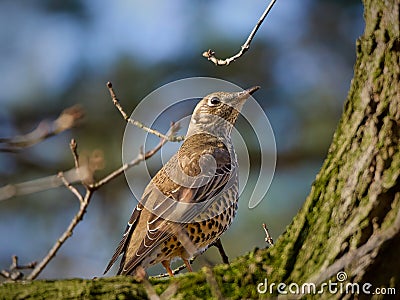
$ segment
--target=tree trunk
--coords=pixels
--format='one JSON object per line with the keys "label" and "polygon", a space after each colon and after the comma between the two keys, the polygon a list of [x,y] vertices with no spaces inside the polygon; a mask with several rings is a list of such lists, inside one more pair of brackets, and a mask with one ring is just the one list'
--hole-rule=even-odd
{"label": "tree trunk", "polygon": [[[286,290],[290,296],[289,284],[315,283],[319,291],[320,285],[330,281],[343,284],[343,292],[331,293],[325,285],[323,298],[372,298],[361,290],[373,293],[376,288],[385,288],[385,293],[394,293],[388,288],[395,287],[400,294],[400,261],[398,257],[400,246],[400,185],[399,181],[400,165],[400,89],[399,85],[400,73],[399,0],[378,1],[364,0],[366,28],[363,36],[357,43],[357,59],[352,83],[340,122],[336,131],[326,159],[301,210],[273,248],[257,250],[237,259],[230,265],[216,266],[212,272],[205,267],[199,272],[165,280],[151,280],[152,287],[135,283],[132,279],[123,277],[88,280],[38,281],[28,283],[11,283],[0,286],[0,295],[7,299],[41,296],[52,298],[116,298],[139,299],[154,290],[159,294],[169,287],[170,296],[186,298],[230,297],[236,299],[260,297],[257,287],[262,291],[266,288],[265,277],[268,281],[268,288],[261,297],[271,297],[269,287],[277,296],[279,283],[287,283]],[[345,285],[349,283],[359,283],[360,295],[345,294]]]}
{"label": "tree trunk", "polygon": [[399,286],[400,274],[400,260],[396,258],[400,244],[400,185],[399,181],[400,165],[399,139],[400,135],[400,78],[399,55],[400,49],[399,26],[399,0],[376,1],[366,0],[364,14],[366,25],[363,37],[357,41],[357,57],[354,76],[341,120],[336,131],[325,162],[302,209],[275,248],[269,253],[273,257],[282,257],[278,267],[283,271],[282,279],[295,282],[311,282],[320,283],[330,279],[340,271],[345,271],[348,276],[347,282],[370,283],[375,287]]}

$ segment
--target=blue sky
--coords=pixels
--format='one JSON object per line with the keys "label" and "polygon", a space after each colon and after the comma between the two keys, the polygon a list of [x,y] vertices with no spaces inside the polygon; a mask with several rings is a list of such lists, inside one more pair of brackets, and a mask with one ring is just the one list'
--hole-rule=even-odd
{"label": "blue sky", "polygon": [[[71,81],[78,68],[82,64],[97,72],[103,73],[114,64],[121,54],[131,56],[141,63],[150,66],[168,60],[184,59],[190,54],[200,54],[209,47],[217,51],[214,45],[206,45],[204,41],[211,36],[224,36],[224,38],[244,42],[255,23],[265,8],[266,1],[207,1],[192,3],[184,0],[158,1],[116,1],[92,0],[83,2],[89,21],[64,13],[51,14],[35,6],[35,2],[27,3],[20,1],[1,1],[0,6],[0,74],[5,88],[0,96],[0,101],[25,101],[35,92],[43,90],[50,94],[57,93]],[[268,40],[283,51],[290,50],[285,60],[277,63],[275,67],[278,80],[294,82],[289,78],[298,76],[284,71],[286,64],[296,65],[303,75],[306,68],[305,84],[313,78],[318,78],[321,72],[311,56],[320,53],[319,49],[298,48],[298,46],[308,29],[307,12],[311,1],[281,1],[277,2],[256,36],[256,40]],[[232,50],[232,54],[239,49],[241,44],[237,44],[237,48]],[[321,57],[318,63],[322,64],[326,57]],[[297,47],[297,51],[292,50]]]}

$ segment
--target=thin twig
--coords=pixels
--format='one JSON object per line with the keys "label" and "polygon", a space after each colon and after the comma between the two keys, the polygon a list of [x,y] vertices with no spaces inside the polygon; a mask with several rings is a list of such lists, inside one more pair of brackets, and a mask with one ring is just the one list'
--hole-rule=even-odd
{"label": "thin twig", "polygon": [[76,188],[72,186],[72,184],[67,181],[62,172],[60,172],[58,176],[62,181],[67,188],[77,197],[80,202],[80,207],[78,212],[71,221],[64,233],[60,236],[44,258],[35,267],[31,273],[27,276],[27,280],[33,280],[40,274],[50,261],[53,258],[64,243],[73,233],[73,231],[77,225],[83,218],[84,214],[86,213],[86,209],[90,202],[92,195],[92,191],[86,187],[86,193],[84,197],[83,197]]}
{"label": "thin twig", "polygon": [[273,246],[274,245],[273,240],[268,230],[268,228],[267,228],[265,223],[262,224],[262,225],[266,235],[265,240],[270,246]]}
{"label": "thin twig", "polygon": [[[78,178],[81,178],[80,183],[81,181],[82,185],[86,187],[86,181],[89,177],[91,178],[93,174],[89,170],[89,168],[85,168],[85,170],[88,174],[87,175],[89,176],[82,177],[79,159],[79,155],[77,149],[77,144],[75,140],[76,139],[71,139],[69,146],[74,160],[74,162],[76,173]],[[64,177],[59,175],[59,176],[62,180],[64,184],[65,185],[76,195],[78,199],[82,202],[82,197],[80,193],[77,190],[72,187],[71,182],[68,182],[68,186],[66,183],[67,183]],[[87,167],[87,165],[84,166]]]}
{"label": "thin twig", "polygon": [[[25,182],[14,184],[9,184],[0,188],[0,201],[6,200],[16,196],[20,196],[34,193],[58,187],[64,185],[63,181],[59,178],[58,174],[32,180]],[[89,177],[88,170],[85,166],[80,166],[78,173],[75,168],[63,172],[64,176],[70,184],[84,180]]]}
{"label": "thin twig", "polygon": [[[78,177],[85,188],[85,195],[83,196],[72,184],[69,180],[70,176],[66,177],[64,172],[60,172],[57,176],[57,180],[63,184],[77,197],[80,202],[80,206],[79,210],[70,223],[67,228],[57,240],[47,254],[38,265],[32,265],[33,269],[26,279],[31,280],[35,279],[43,270],[55,255],[67,239],[72,235],[74,230],[78,223],[82,220],[93,194],[96,190],[121,174],[126,170],[153,156],[168,141],[181,140],[180,137],[176,137],[175,134],[179,129],[179,124],[172,123],[167,135],[160,135],[162,139],[156,147],[144,153],[142,150],[135,159],[119,168],[95,183],[87,184],[81,176],[80,172],[82,167],[80,166],[76,140],[72,139],[70,143],[70,148],[74,161],[75,169],[68,171],[68,175],[73,170]],[[5,189],[7,195],[4,199],[11,197],[18,193],[18,187],[24,184],[9,186],[0,189]],[[108,84],[113,101],[126,120],[127,115],[120,106],[110,83]],[[70,126],[72,121],[65,120],[65,114],[61,119],[61,115],[56,121],[59,125],[57,132],[63,128]],[[3,270],[0,275],[11,277],[15,280],[22,279],[23,273],[10,272]],[[74,183],[76,180],[76,176],[71,176]],[[13,260],[13,264],[17,265],[17,262]]]}
{"label": "thin twig", "polygon": [[[64,233],[60,236],[44,258],[34,269],[27,277],[27,280],[34,280],[41,272],[46,266],[49,262],[56,254],[60,248],[69,237],[72,236],[74,230],[78,223],[82,220],[85,213],[86,213],[86,209],[90,202],[93,193],[90,189],[86,188],[86,192],[83,198],[76,189],[72,187],[69,183],[65,181],[65,185],[72,191],[75,190],[74,195],[77,196],[80,201],[80,207],[78,212],[71,221]],[[79,196],[76,194],[78,192]]]}
{"label": "thin twig", "polygon": [[39,125],[31,132],[24,135],[13,137],[15,138],[0,138],[0,152],[16,152],[24,148],[30,147],[48,138],[60,133],[73,127],[77,125],[84,115],[84,111],[79,105],[75,105],[64,110],[62,112],[57,119],[52,122],[46,121],[46,120],[39,123]]}
{"label": "thin twig", "polygon": [[89,185],[89,188],[93,190],[97,190],[98,189],[112,180],[116,178],[124,172],[132,167],[137,165],[143,161],[149,158],[153,155],[165,144],[165,140],[162,140],[154,149],[150,150],[154,153],[150,155],[147,151],[144,155],[143,155],[139,153],[134,159],[129,162],[122,165],[121,167],[114,171],[109,174],[100,180],[94,183]]}
{"label": "thin twig", "polygon": [[32,269],[37,263],[34,261],[29,263],[25,265],[19,265],[18,262],[18,257],[15,255],[13,255],[12,258],[12,263],[11,268],[19,270],[24,269]]}
{"label": "thin twig", "polygon": [[155,135],[159,137],[168,141],[175,142],[183,141],[185,137],[181,136],[169,135],[168,136],[163,134],[158,131],[148,127],[142,123],[136,120],[131,119],[123,109],[115,93],[111,82],[107,82],[107,87],[109,90],[110,95],[112,99],[113,103],[127,122],[137,127],[142,129],[147,132]]}
{"label": "thin twig", "polygon": [[10,266],[9,270],[1,270],[0,273],[2,276],[13,281],[19,280],[23,278],[23,273],[18,270],[31,269],[32,269],[36,266],[37,262],[31,262],[25,265],[19,265],[18,262],[18,257],[14,254],[12,257],[12,263]]}
{"label": "thin twig", "polygon": [[[165,139],[161,139],[159,143],[152,149],[143,154],[139,153],[139,155],[130,161],[131,162],[126,163],[116,170],[112,172],[100,180],[94,183],[89,185],[89,189],[96,190],[102,186],[106,184],[120,175],[125,171],[145,160],[149,159],[151,157],[162,148],[162,146],[168,141]],[[174,135],[179,129],[179,123],[171,123],[171,126],[169,132],[170,135]]]}
{"label": "thin twig", "polygon": [[[0,201],[9,199],[13,197],[29,194],[54,188],[61,186],[66,184],[58,174],[21,183],[13,184],[9,184],[0,188]],[[63,172],[63,177],[71,184],[78,182],[85,184],[88,180],[91,174],[86,164],[81,165],[79,162],[79,156],[77,152],[77,146],[75,140],[71,140],[70,146],[74,157],[75,168]],[[91,189],[97,189],[118,176],[126,170],[136,165],[141,162],[143,158],[138,159],[138,157],[127,164],[125,164],[102,179],[94,183],[89,184]],[[161,140],[159,144],[154,148],[148,151],[144,155],[144,159],[147,159],[154,155],[167,141]],[[168,134],[173,135],[179,130],[179,123],[172,123]],[[79,167],[76,168],[77,163]]]}
{"label": "thin twig", "polygon": [[77,144],[75,140],[76,139],[71,139],[70,143],[70,147],[74,160],[75,167],[78,171],[79,167],[79,156],[77,150]]}
{"label": "thin twig", "polygon": [[[85,197],[67,180],[61,171],[58,176],[67,188],[77,197],[80,202],[80,206],[79,210],[72,220],[67,228],[43,259],[27,277],[28,280],[32,280],[36,278],[56,254],[65,241],[72,235],[73,231],[80,221],[82,220],[93,194],[96,190],[121,174],[128,169],[153,156],[167,142],[163,138],[156,147],[143,154],[139,154],[137,158],[119,168],[102,179],[92,184],[86,184],[82,183],[85,187]],[[72,139],[70,146],[75,164],[79,170],[79,156],[77,152],[77,143]],[[172,123],[169,132],[173,135],[179,128],[179,124]]]}
{"label": "thin twig", "polygon": [[219,59],[215,57],[215,53],[214,51],[210,49],[207,51],[203,52],[203,56],[213,63],[218,66],[225,66],[229,65],[229,64],[242,56],[249,50],[250,46],[251,43],[256,33],[266,17],[269,12],[276,1],[277,0],[271,0],[271,1],[268,6],[265,10],[245,42],[241,47],[241,49],[238,53],[231,57],[224,59]]}
{"label": "thin twig", "polygon": [[83,203],[84,200],[82,196],[78,190],[69,182],[68,182],[63,173],[64,172],[59,172],[58,176],[62,181],[67,188],[77,197],[80,203]]}

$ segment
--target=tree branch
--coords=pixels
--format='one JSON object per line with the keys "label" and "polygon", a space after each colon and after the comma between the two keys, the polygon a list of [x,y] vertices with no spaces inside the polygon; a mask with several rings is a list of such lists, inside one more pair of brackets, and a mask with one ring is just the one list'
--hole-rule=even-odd
{"label": "tree branch", "polygon": [[274,244],[273,240],[269,232],[268,228],[267,228],[265,223],[262,224],[262,225],[265,232],[266,237],[265,238],[265,242],[271,246],[275,245]]}
{"label": "tree branch", "polygon": [[[80,164],[76,141],[72,139],[69,146],[73,157],[75,168],[66,173],[61,172],[56,176],[52,176],[29,182],[15,185],[8,185],[0,189],[1,195],[0,200],[7,199],[18,194],[27,194],[36,191],[58,186],[62,184],[66,187],[76,196],[80,203],[79,210],[71,221],[66,229],[57,240],[44,258],[36,265],[32,265],[33,271],[27,276],[27,280],[33,280],[39,275],[55,255],[64,243],[73,233],[73,231],[80,221],[82,220],[94,192],[101,187],[120,175],[126,170],[153,156],[168,141],[176,141],[183,140],[183,137],[174,136],[180,127],[178,123],[172,123],[166,136],[162,134],[128,118],[118,101],[110,83],[107,83],[114,104],[123,116],[125,120],[149,132],[161,137],[161,139],[158,145],[145,153],[140,152],[138,156],[130,162],[125,164],[102,179],[93,183],[88,183],[97,169],[98,159],[93,160],[89,158],[87,163],[81,168]],[[83,115],[79,109],[75,107],[63,111],[59,118],[55,121],[52,130],[43,130],[41,125],[30,134],[10,140],[0,140],[0,142],[6,142],[11,149],[17,149],[30,146],[50,136],[65,130],[73,126],[79,118]],[[23,277],[23,273],[14,271],[17,265],[16,260],[14,267],[10,272],[3,270],[0,274],[14,280],[18,280]],[[71,183],[79,181],[86,188],[84,197]]]}
{"label": "tree branch", "polygon": [[115,93],[111,82],[107,82],[107,87],[109,90],[110,95],[112,99],[113,103],[119,111],[124,119],[129,123],[137,127],[142,129],[147,132],[155,135],[159,137],[168,141],[175,142],[183,141],[184,140],[184,136],[166,135],[163,134],[158,131],[153,129],[146,126],[142,123],[136,120],[131,119],[123,109]]}
{"label": "tree branch", "polygon": [[15,138],[0,138],[0,152],[16,152],[24,148],[30,147],[46,139],[69,129],[77,125],[79,121],[83,118],[84,114],[83,109],[79,105],[75,105],[64,110],[62,112],[56,120],[52,122],[46,121],[40,122],[36,129],[31,132],[24,135],[13,137]]}
{"label": "tree branch", "polygon": [[[14,184],[9,184],[0,188],[0,201],[5,200],[17,196],[25,195],[34,193],[58,187],[63,185],[64,183],[58,174],[57,175],[53,175],[20,183]],[[70,170],[63,172],[63,175],[70,184],[84,180],[88,178],[89,172],[86,166],[81,166],[78,171],[74,168]]]}
{"label": "tree branch", "polygon": [[25,265],[19,265],[18,262],[18,258],[15,254],[12,257],[12,263],[10,266],[9,270],[1,270],[0,273],[2,276],[13,281],[18,280],[23,278],[23,273],[18,270],[28,269],[32,269],[36,266],[36,262],[32,262]]}
{"label": "tree branch", "polygon": [[271,1],[268,6],[265,10],[245,42],[241,47],[241,49],[238,53],[231,57],[224,59],[219,59],[215,57],[215,53],[214,51],[210,49],[204,52],[203,53],[202,55],[217,66],[225,66],[229,65],[229,64],[242,56],[249,50],[250,46],[251,43],[256,33],[276,1],[277,0],[271,0]]}
{"label": "tree branch", "polygon": [[[169,140],[162,138],[158,144],[152,149],[143,154],[144,153],[139,153],[137,157],[136,157],[128,163],[124,164],[119,168],[95,183],[89,185],[89,189],[96,190],[102,186],[106,184],[117,177],[125,171],[145,160],[151,157],[160,150],[163,145]],[[170,129],[168,133],[168,136],[174,136],[177,131],[178,131],[180,126],[179,123],[171,123]],[[167,135],[163,135],[166,136],[167,138]]]}
{"label": "tree branch", "polygon": [[[36,278],[42,271],[50,261],[56,254],[60,248],[69,237],[72,236],[73,231],[77,225],[83,218],[84,214],[86,213],[86,209],[90,202],[93,193],[90,189],[86,189],[86,193],[83,198],[76,189],[76,191],[79,195],[79,196],[74,192],[73,192],[75,196],[77,196],[81,203],[80,208],[78,212],[71,221],[66,230],[57,240],[46,256],[44,258],[33,270],[27,277],[27,280],[32,280]],[[66,185],[72,192],[70,184],[66,181]]]}
{"label": "tree branch", "polygon": [[[161,139],[158,145],[145,153],[140,153],[135,159],[119,168],[95,183],[87,184],[82,180],[81,182],[85,187],[85,197],[67,180],[61,171],[58,176],[66,187],[77,197],[80,202],[80,206],[79,210],[72,220],[67,228],[61,236],[60,236],[44,258],[33,270],[27,277],[28,280],[34,280],[42,271],[50,261],[53,258],[64,243],[73,233],[73,231],[80,221],[82,220],[94,192],[101,187],[120,175],[126,170],[153,156],[167,141],[166,139]],[[80,168],[79,163],[79,156],[77,152],[77,143],[73,138],[70,143],[70,147],[74,160],[76,172],[79,172]],[[168,134],[173,135],[179,130],[179,123],[172,123]]]}
{"label": "tree branch", "polygon": [[75,140],[76,139],[71,139],[70,143],[70,147],[74,160],[75,167],[78,171],[79,167],[79,156],[77,150],[77,144]]}

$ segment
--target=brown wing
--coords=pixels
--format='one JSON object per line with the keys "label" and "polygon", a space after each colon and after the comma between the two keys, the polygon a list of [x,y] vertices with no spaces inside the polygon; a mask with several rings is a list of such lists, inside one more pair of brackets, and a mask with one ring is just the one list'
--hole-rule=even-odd
{"label": "brown wing", "polygon": [[[135,240],[136,238],[133,232],[130,235],[126,240],[120,242],[125,244],[123,247],[123,255],[118,273],[116,273],[125,275],[129,274],[133,274],[134,270],[149,253],[172,234],[169,228],[169,224],[165,220],[154,215],[145,208],[143,209],[146,210],[146,215],[150,213],[150,217],[144,216],[149,219],[146,222],[147,229],[141,228],[139,230],[146,230],[146,234],[142,240]],[[160,197],[160,193],[156,187],[150,183],[146,188],[141,201],[146,201],[147,199],[151,199],[156,203],[159,198],[160,203],[166,196]],[[136,241],[140,243],[133,255],[128,256],[128,248],[130,243],[136,243]],[[150,204],[147,202],[146,207]],[[158,229],[162,227],[162,231]]]}
{"label": "brown wing", "polygon": [[[126,248],[128,244],[127,242],[129,241],[132,234],[136,227],[138,220],[143,209],[143,206],[139,203],[135,208],[129,220],[124,233],[121,241],[116,249],[114,254],[110,260],[103,274],[107,273],[108,271],[115,262],[120,255],[126,251]],[[123,263],[124,257],[123,258],[121,262],[122,263]]]}
{"label": "brown wing", "polygon": [[[164,182],[170,180],[165,168],[176,168],[177,158],[177,154],[158,172],[151,182],[146,188],[141,201],[147,208],[152,207],[150,216],[146,223],[147,227],[145,236],[142,240],[134,255],[127,257],[127,248],[130,243],[135,243],[133,234],[142,209],[147,210],[142,206],[138,206],[133,213],[124,235],[106,270],[107,271],[115,261],[119,255],[123,254],[120,267],[118,274],[132,274],[137,266],[142,262],[145,257],[159,245],[173,235],[179,236],[182,240],[186,237],[182,230],[183,224],[169,221],[168,216],[176,212],[175,210],[177,202],[184,203],[198,203],[203,202],[219,194],[223,189],[231,177],[232,164],[230,159],[226,149],[218,149],[214,148],[212,152],[207,149],[207,154],[211,154],[217,162],[217,167],[214,174],[205,174],[204,177],[207,182],[204,186],[196,187],[184,187],[180,185],[168,184]],[[183,222],[193,217],[197,213],[189,210],[181,212]],[[170,190],[161,191],[156,184],[159,180],[165,186],[172,186]],[[194,163],[198,164],[199,156],[186,161],[189,165]],[[194,158],[198,162],[192,162]],[[194,251],[187,251],[190,253]]]}

